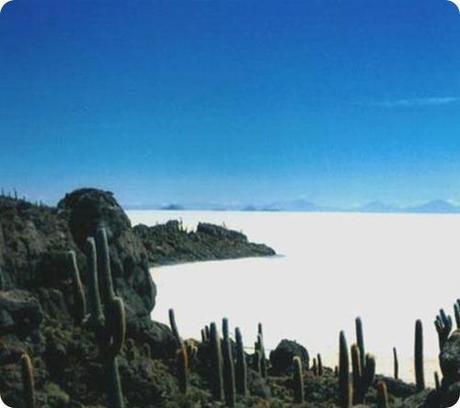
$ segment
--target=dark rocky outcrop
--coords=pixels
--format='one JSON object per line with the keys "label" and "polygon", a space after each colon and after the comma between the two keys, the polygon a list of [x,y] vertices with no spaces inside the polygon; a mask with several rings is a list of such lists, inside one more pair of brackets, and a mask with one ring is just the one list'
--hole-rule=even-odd
{"label": "dark rocky outcrop", "polygon": [[300,357],[303,367],[309,368],[309,356],[308,352],[305,347],[294,341],[283,339],[278,345],[270,354],[270,361],[273,371],[278,374],[286,373],[290,371],[292,367],[292,362],[294,357]]}
{"label": "dark rocky outcrop", "polygon": [[206,223],[199,223],[195,231],[187,231],[178,220],[172,220],[163,225],[149,227],[145,225],[138,225],[134,227],[134,232],[142,241],[147,251],[150,265],[158,265],[185,262],[226,259],[260,256],[270,256],[275,254],[274,250],[263,244],[250,243],[244,234],[224,227]]}

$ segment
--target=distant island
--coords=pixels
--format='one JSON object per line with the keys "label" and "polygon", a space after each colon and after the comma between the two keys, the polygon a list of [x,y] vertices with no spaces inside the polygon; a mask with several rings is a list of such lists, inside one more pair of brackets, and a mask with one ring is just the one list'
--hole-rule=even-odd
{"label": "distant island", "polygon": [[449,201],[440,199],[429,201],[421,204],[408,206],[399,206],[378,201],[372,201],[363,205],[354,207],[324,206],[319,205],[304,199],[297,199],[289,201],[280,201],[267,204],[229,204],[201,203],[179,204],[175,203],[163,205],[125,205],[124,208],[128,210],[143,210],[190,211],[225,211],[272,212],[281,211],[304,212],[339,212],[362,213],[397,213],[420,214],[460,214],[460,206]]}

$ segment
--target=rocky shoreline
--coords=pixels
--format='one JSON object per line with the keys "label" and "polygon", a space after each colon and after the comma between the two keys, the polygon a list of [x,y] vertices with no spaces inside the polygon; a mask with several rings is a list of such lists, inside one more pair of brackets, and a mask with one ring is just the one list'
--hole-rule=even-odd
{"label": "rocky shoreline", "polygon": [[153,266],[189,262],[230,259],[260,256],[271,256],[276,255],[275,251],[266,245],[249,242],[247,238],[243,233],[228,229],[225,227],[207,223],[199,223],[195,231],[187,231],[179,220],[171,220],[164,224],[156,225],[151,227],[141,224],[134,226],[133,231],[140,239],[147,251],[149,264]]}
{"label": "rocky shoreline", "polygon": [[[182,339],[172,310],[170,327],[151,320],[150,315],[155,306],[156,288],[149,272],[149,266],[179,262],[273,255],[274,251],[264,245],[249,243],[244,234],[208,224],[200,224],[196,231],[188,232],[176,221],[155,227],[139,226],[132,228],[128,218],[111,193],[92,189],[81,189],[66,195],[55,208],[35,205],[12,197],[0,197],[0,393],[4,402],[13,408],[75,408],[232,407],[376,407],[444,407],[456,400],[460,387],[460,330],[453,330],[452,319],[443,312],[438,316],[436,326],[440,341],[440,360],[443,373],[436,390],[426,388],[423,379],[423,331],[418,327],[416,338],[417,384],[407,384],[398,379],[379,376],[374,357],[365,352],[362,322],[357,318],[356,343],[349,350],[344,334],[340,334],[340,363],[335,367],[323,367],[320,355],[310,356],[306,347],[284,339],[270,355],[266,357],[261,324],[254,352],[248,354],[242,343],[253,344],[253,339],[245,339],[236,327],[234,336],[225,318],[222,327],[223,339],[219,336],[220,326],[213,323],[203,328],[200,339]],[[456,324],[460,328],[460,310],[456,305]]]}

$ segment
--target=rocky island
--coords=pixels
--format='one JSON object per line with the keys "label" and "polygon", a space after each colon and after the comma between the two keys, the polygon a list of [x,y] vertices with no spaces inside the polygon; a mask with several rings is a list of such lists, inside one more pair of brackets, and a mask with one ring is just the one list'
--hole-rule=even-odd
{"label": "rocky island", "polygon": [[[356,319],[356,343],[349,349],[344,334],[340,333],[340,357],[336,367],[324,367],[320,355],[310,356],[305,346],[284,339],[270,355],[266,354],[263,341],[263,327],[259,323],[257,339],[245,339],[238,328],[231,337],[227,318],[222,321],[223,340],[219,334],[220,326],[212,322],[202,329],[201,339],[182,339],[172,309],[170,313],[170,327],[151,320],[157,292],[149,271],[149,266],[177,262],[273,255],[274,251],[264,245],[249,243],[244,234],[208,224],[200,224],[195,232],[186,232],[177,221],[152,227],[140,225],[132,228],[128,218],[111,193],[92,189],[81,189],[66,195],[56,207],[39,206],[11,197],[0,196],[0,393],[4,402],[15,408],[55,408],[252,407],[386,407],[443,407],[454,402],[460,388],[460,331],[452,331],[452,319],[442,311],[436,323],[440,341],[440,361],[443,372],[435,390],[426,387],[423,377],[423,334],[421,326],[417,321],[415,343],[417,371],[416,384],[406,384],[398,378],[395,358],[395,374],[393,378],[380,376],[373,356],[365,352],[362,322]],[[256,349],[249,352],[243,343],[254,344]],[[459,312],[456,324],[460,326]]]}

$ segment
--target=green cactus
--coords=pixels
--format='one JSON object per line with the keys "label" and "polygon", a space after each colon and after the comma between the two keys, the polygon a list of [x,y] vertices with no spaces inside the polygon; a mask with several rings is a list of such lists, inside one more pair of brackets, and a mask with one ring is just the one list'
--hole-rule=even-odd
{"label": "green cactus", "polygon": [[80,276],[79,268],[77,264],[75,251],[68,251],[68,258],[70,266],[73,286],[73,291],[75,300],[76,310],[75,316],[76,320],[79,324],[83,324],[85,320],[86,316],[86,299],[85,294]]}
{"label": "green cactus", "polygon": [[293,377],[294,399],[294,403],[300,404],[304,402],[304,388],[302,368],[302,364],[300,359],[297,355],[293,359],[294,370],[293,371]]}
{"label": "green cactus", "polygon": [[360,390],[361,388],[361,394],[358,399],[359,402],[364,402],[365,396],[368,390],[373,384],[375,379],[376,363],[375,359],[371,354],[366,354],[365,361],[365,367],[362,373],[361,385]]}
{"label": "green cactus", "polygon": [[417,320],[415,327],[415,369],[416,387],[417,391],[422,391],[425,389],[424,372],[423,349],[423,328],[421,320]]}
{"label": "green cactus", "polygon": [[213,322],[210,326],[210,339],[212,358],[212,374],[213,382],[212,380],[213,395],[215,400],[219,401],[223,401],[224,397],[223,366],[221,348],[221,344],[218,331],[215,323]]}
{"label": "green cactus", "polygon": [[248,395],[247,376],[247,367],[246,358],[244,350],[243,340],[241,332],[238,326],[235,330],[236,350],[236,364],[235,368],[236,380],[236,388],[238,393],[244,397]]}
{"label": "green cactus", "polygon": [[202,343],[205,343],[207,341],[206,334],[205,330],[203,329],[201,329],[201,339]]}
{"label": "green cactus", "polygon": [[[126,334],[126,320],[125,309],[122,299],[115,296],[110,266],[109,248],[105,229],[101,228],[96,232],[96,241],[92,238],[88,238],[85,247],[87,257],[90,288],[89,292],[90,298],[90,317],[88,323],[95,333],[98,340],[99,354],[104,364],[107,383],[107,402],[109,408],[124,408],[124,403],[119,373],[117,356],[123,346]],[[96,257],[99,252],[100,258]]]}
{"label": "green cactus", "polygon": [[385,382],[381,381],[379,381],[377,385],[377,407],[380,408],[389,408],[389,404],[387,387]]}
{"label": "green cactus", "polygon": [[364,339],[362,321],[360,317],[355,318],[356,339],[357,345],[359,349],[360,357],[360,364],[362,369],[366,368],[365,367],[365,350]]}
{"label": "green cactus", "polygon": [[206,325],[205,328],[205,336],[208,342],[210,339],[210,329],[208,325]]}
{"label": "green cactus", "polygon": [[438,334],[440,353],[442,351],[443,347],[449,336],[452,329],[452,321],[451,317],[446,314],[442,308],[439,314],[436,318],[434,323]]}
{"label": "green cactus", "polygon": [[314,376],[317,376],[318,372],[317,374],[317,365],[316,358],[313,358],[312,363],[312,371]]}
{"label": "green cactus", "polygon": [[393,351],[394,369],[394,377],[396,380],[399,379],[399,364],[397,351],[396,347],[393,347]]}
{"label": "green cactus", "polygon": [[261,354],[259,350],[257,349],[255,349],[255,351],[252,357],[252,369],[258,373],[260,374],[261,372]]}
{"label": "green cactus", "polygon": [[180,348],[181,346],[182,341],[179,334],[176,323],[174,310],[172,308],[168,311],[171,330],[175,339],[177,348]]}
{"label": "green cactus", "polygon": [[460,329],[460,300],[456,300],[458,301],[454,304],[454,313],[457,329]]}
{"label": "green cactus", "polygon": [[322,376],[324,371],[323,368],[321,353],[320,355],[318,352],[317,357],[317,366],[318,376]]}
{"label": "green cactus", "polygon": [[22,376],[23,388],[24,408],[35,408],[36,405],[35,400],[35,389],[34,372],[33,365],[31,359],[27,353],[23,353],[21,357],[21,372]]}
{"label": "green cactus", "polygon": [[257,348],[260,352],[261,373],[262,377],[265,378],[267,377],[267,363],[264,344],[262,328],[262,326],[260,322],[258,328],[257,344]]}
{"label": "green cactus", "polygon": [[187,394],[189,386],[189,367],[188,356],[186,346],[182,343],[181,347],[177,352],[177,368],[179,380],[179,388],[183,394]]}
{"label": "green cactus", "polygon": [[362,382],[362,369],[361,362],[360,351],[359,347],[354,343],[351,347],[352,372],[353,392],[353,400],[354,404],[361,402],[362,388],[361,390]]}
{"label": "green cactus", "polygon": [[223,348],[222,352],[223,356],[224,380],[224,388],[226,404],[230,407],[234,407],[236,403],[235,376],[234,363],[232,353],[232,349],[230,340],[229,333],[228,319],[224,318],[223,321]]}
{"label": "green cactus", "polygon": [[353,399],[352,395],[353,393],[350,380],[349,361],[348,347],[345,335],[341,330],[339,338],[339,406],[342,408],[351,408]]}

